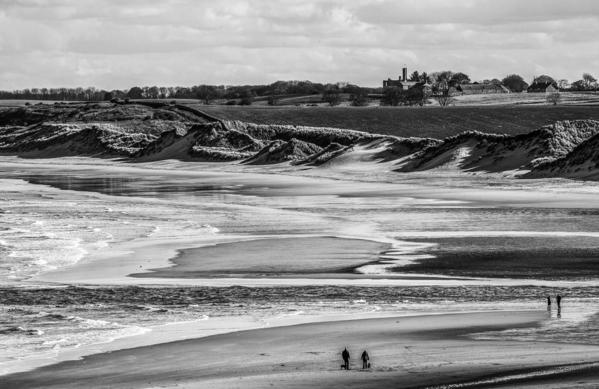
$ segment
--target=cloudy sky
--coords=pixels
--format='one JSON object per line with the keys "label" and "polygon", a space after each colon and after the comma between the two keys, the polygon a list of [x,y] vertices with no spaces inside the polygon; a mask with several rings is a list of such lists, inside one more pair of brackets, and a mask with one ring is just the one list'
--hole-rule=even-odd
{"label": "cloudy sky", "polygon": [[103,88],[126,88],[136,85],[253,84],[295,79],[325,82],[347,81],[361,85],[378,86],[383,78],[397,77],[404,63],[411,70],[435,71],[448,69],[468,73],[473,80],[506,76],[510,73],[519,73],[526,78],[545,73],[557,78],[578,79],[583,71],[599,75],[599,0],[259,0],[0,0],[0,89],[33,87],[92,86]]}

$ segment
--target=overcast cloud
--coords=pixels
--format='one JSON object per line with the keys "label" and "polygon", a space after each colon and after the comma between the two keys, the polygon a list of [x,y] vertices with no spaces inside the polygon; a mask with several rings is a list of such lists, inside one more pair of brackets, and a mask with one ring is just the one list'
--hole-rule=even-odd
{"label": "overcast cloud", "polygon": [[0,89],[33,87],[94,86],[107,89],[146,85],[242,84],[271,83],[277,80],[307,79],[322,82],[348,81],[362,85],[378,86],[383,78],[397,77],[404,63],[411,69],[431,71],[448,69],[465,72],[474,79],[501,78],[510,73],[519,73],[528,79],[543,73],[574,81],[585,71],[599,76],[599,1],[595,0],[290,0],[267,1],[221,0],[215,1],[177,0],[0,0]]}

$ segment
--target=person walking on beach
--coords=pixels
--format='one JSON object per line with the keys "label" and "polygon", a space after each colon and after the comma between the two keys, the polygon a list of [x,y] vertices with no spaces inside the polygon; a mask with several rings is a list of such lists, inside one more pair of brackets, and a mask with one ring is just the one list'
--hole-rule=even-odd
{"label": "person walking on beach", "polygon": [[366,350],[364,350],[361,356],[361,357],[363,364],[363,369],[366,369],[370,367],[368,362],[370,358],[369,359],[369,355]]}
{"label": "person walking on beach", "polygon": [[556,296],[556,301],[558,310],[561,310],[561,301],[562,297],[559,295]]}
{"label": "person walking on beach", "polygon": [[344,362],[343,368],[347,370],[349,370],[349,363],[350,355],[346,347],[341,354]]}

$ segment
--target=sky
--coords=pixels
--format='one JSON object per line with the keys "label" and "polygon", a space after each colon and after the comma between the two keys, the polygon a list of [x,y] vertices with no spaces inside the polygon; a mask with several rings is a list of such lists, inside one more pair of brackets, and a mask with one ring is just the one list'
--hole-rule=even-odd
{"label": "sky", "polygon": [[0,89],[93,86],[104,89],[126,89],[136,85],[187,86],[202,84],[267,84],[280,80],[310,80],[316,82],[348,82],[364,86],[380,86],[383,79],[398,77],[404,64],[411,71],[462,71],[475,80],[501,78],[515,72],[529,81],[534,75],[548,74],[557,79],[578,80],[584,71],[599,76],[599,0],[214,0],[0,0]]}

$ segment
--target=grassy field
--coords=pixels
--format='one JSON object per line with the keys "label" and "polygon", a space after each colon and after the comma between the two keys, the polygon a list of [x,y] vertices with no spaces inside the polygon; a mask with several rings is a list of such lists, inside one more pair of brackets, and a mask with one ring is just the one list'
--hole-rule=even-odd
{"label": "grassy field", "polygon": [[[467,95],[458,96],[454,97],[454,104],[458,106],[468,105],[472,106],[474,105],[478,106],[483,105],[487,106],[496,105],[547,105],[547,97],[545,93],[510,93],[508,94],[489,94]],[[561,98],[559,105],[595,105],[599,104],[599,94],[592,92],[560,92]]]}
{"label": "grassy field", "polygon": [[[19,107],[27,105],[46,104],[52,105],[55,103],[65,103],[65,101],[45,100],[0,100],[0,107]],[[66,103],[73,103],[76,101],[66,101]]]}
{"label": "grassy field", "polygon": [[435,107],[417,108],[395,107],[298,107],[207,106],[194,106],[199,109],[214,116],[228,120],[237,120],[265,124],[285,124],[344,128],[400,136],[415,136],[441,138],[469,130],[478,130],[487,132],[517,134],[524,133],[559,120],[592,119],[599,120],[599,106],[525,106],[463,107],[459,106],[444,108]]}

